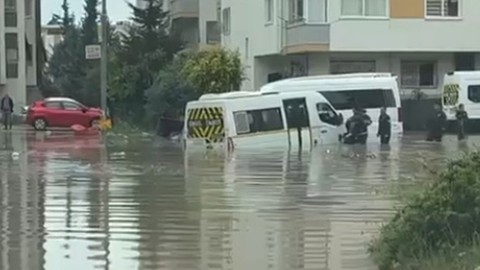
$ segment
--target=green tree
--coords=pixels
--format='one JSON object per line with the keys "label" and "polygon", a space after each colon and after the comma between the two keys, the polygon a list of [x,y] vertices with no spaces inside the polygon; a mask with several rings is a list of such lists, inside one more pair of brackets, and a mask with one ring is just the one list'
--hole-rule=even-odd
{"label": "green tree", "polygon": [[184,115],[184,110],[187,102],[198,98],[198,93],[191,83],[183,78],[182,71],[185,62],[188,58],[188,54],[179,54],[172,62],[159,72],[158,76],[151,88],[146,91],[147,102],[146,107],[147,116],[151,124],[154,123],[161,117],[178,118]]}
{"label": "green tree", "polygon": [[239,89],[244,78],[244,68],[240,59],[239,53],[222,48],[215,48],[198,52],[186,62],[184,67],[183,72],[189,81],[202,93],[221,93]]}
{"label": "green tree", "polygon": [[181,41],[174,35],[168,33],[168,14],[162,10],[162,1],[158,0],[147,0],[147,5],[145,9],[141,9],[131,4],[130,5],[133,15],[132,20],[134,23],[131,28],[128,35],[124,36],[121,47],[115,55],[112,63],[110,97],[115,100],[117,106],[116,110],[121,117],[127,118],[138,123],[144,120],[145,113],[144,109],[146,104],[145,91],[151,87],[155,81],[160,70],[171,61],[175,53],[181,49]]}
{"label": "green tree", "polygon": [[85,15],[82,21],[82,30],[83,40],[85,45],[94,44],[98,44],[98,11],[97,13],[98,0],[85,0],[84,11]]}
{"label": "green tree", "polygon": [[[99,106],[100,102],[100,60],[85,60],[84,64],[85,66],[85,78],[83,87],[80,89],[82,98],[81,97],[82,102],[92,106]],[[82,34],[82,47],[99,43],[98,32],[98,13],[97,9],[99,0],[85,0],[84,9],[84,16],[82,20],[81,30]]]}
{"label": "green tree", "polygon": [[49,76],[52,80],[53,85],[51,87],[59,90],[62,94],[83,101],[83,96],[81,92],[85,75],[83,51],[81,31],[74,23],[74,16],[70,13],[68,1],[64,0],[62,6],[63,16],[56,15],[57,20],[61,22],[63,33],[63,41],[55,46],[53,53],[48,65],[48,72]]}

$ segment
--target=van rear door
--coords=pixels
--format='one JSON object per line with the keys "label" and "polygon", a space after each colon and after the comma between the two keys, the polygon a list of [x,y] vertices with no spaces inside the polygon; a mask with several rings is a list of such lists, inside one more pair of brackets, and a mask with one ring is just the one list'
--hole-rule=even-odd
{"label": "van rear door", "polygon": [[460,89],[460,85],[456,83],[449,83],[444,85],[442,93],[442,101],[443,109],[447,117],[447,120],[455,120],[456,109],[459,103]]}
{"label": "van rear door", "polygon": [[219,106],[207,106],[205,107],[195,107],[187,109],[187,119],[186,124],[187,140],[193,141],[196,144],[204,144],[209,145],[223,143],[225,139],[225,129],[224,108]]}

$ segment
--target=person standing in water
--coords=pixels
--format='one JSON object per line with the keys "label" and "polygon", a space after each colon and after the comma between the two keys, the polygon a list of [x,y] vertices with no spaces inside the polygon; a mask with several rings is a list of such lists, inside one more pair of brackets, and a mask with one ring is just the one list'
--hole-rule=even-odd
{"label": "person standing in water", "polygon": [[389,144],[389,143],[391,136],[391,121],[390,116],[387,114],[385,106],[381,110],[380,116],[378,121],[379,125],[378,128],[377,137],[380,137],[380,140],[381,144]]}
{"label": "person standing in water", "polygon": [[434,112],[427,122],[427,131],[428,129],[427,137],[426,141],[434,141],[441,142],[442,140],[444,130],[446,122],[446,115],[442,110],[441,106],[435,103],[434,108]]}
{"label": "person standing in water", "polygon": [[457,132],[458,140],[461,140],[465,139],[465,123],[468,119],[468,115],[464,108],[464,104],[460,104],[456,112],[457,128]]}
{"label": "person standing in water", "polygon": [[10,129],[12,129],[12,116],[14,105],[13,101],[9,95],[8,96],[8,93],[1,99],[0,104],[0,108],[3,115],[4,126],[5,130]]}
{"label": "person standing in water", "polygon": [[372,122],[370,118],[366,113],[366,111],[356,107],[353,111],[353,116],[347,120],[346,125],[347,132],[344,136],[344,144],[366,144],[368,136],[368,127]]}

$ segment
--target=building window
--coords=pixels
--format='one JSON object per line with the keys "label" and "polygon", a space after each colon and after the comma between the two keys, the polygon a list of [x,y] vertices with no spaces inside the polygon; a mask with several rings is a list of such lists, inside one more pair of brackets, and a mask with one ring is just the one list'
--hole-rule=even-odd
{"label": "building window", "polygon": [[327,5],[328,0],[309,0],[305,3],[307,3],[307,21],[309,22],[318,23],[322,23],[327,22],[327,10],[328,12]]}
{"label": "building window", "polygon": [[289,14],[290,14],[289,18],[290,22],[294,22],[303,21],[304,19],[304,0],[289,0],[289,4],[290,10]]}
{"label": "building window", "polygon": [[295,23],[299,22],[306,21],[310,23],[325,23],[327,20],[327,0],[289,0],[289,23]]}
{"label": "building window", "polygon": [[459,11],[460,0],[426,0],[426,13],[427,17],[458,17],[460,16]]}
{"label": "building window", "polygon": [[18,60],[19,62],[18,55],[18,37],[16,33],[6,33],[5,36],[6,59],[6,77],[9,78],[18,78]]}
{"label": "building window", "polygon": [[480,103],[480,85],[471,85],[469,86],[468,87],[468,99],[473,102],[476,103]]}
{"label": "building window", "polygon": [[206,29],[207,33],[206,34],[207,40],[207,44],[217,44],[221,42],[220,26],[218,22],[216,21],[207,21],[206,24]]}
{"label": "building window", "polygon": [[4,10],[5,15],[4,24],[5,22],[5,27],[17,27],[17,7],[16,0],[4,0],[5,2],[5,12]]}
{"label": "building window", "polygon": [[223,34],[225,35],[229,35],[231,30],[231,13],[230,8],[226,8],[224,9],[223,10],[223,20],[222,18],[223,26],[222,24],[223,30]]}
{"label": "building window", "polygon": [[402,87],[412,87],[416,88],[421,87],[436,87],[436,71],[435,62],[429,61],[401,61],[401,83]]}
{"label": "building window", "polygon": [[338,123],[338,117],[336,113],[332,108],[331,106],[326,103],[318,103],[317,105],[317,109],[318,115],[321,121],[328,124],[335,125]]}
{"label": "building window", "polygon": [[32,16],[32,0],[25,0],[25,16]]}
{"label": "building window", "polygon": [[342,16],[350,16],[371,17],[387,17],[387,0],[341,0],[342,7],[341,12]]}
{"label": "building window", "polygon": [[273,21],[274,7],[273,0],[265,0],[265,19],[266,23],[272,23]]}
{"label": "building window", "polygon": [[27,40],[25,43],[26,60],[26,61],[29,66],[33,65],[33,47]]}
{"label": "building window", "polygon": [[255,110],[249,111],[245,111],[235,112],[234,116],[237,135],[253,133],[262,132],[274,131],[279,130],[283,130],[284,126],[283,122],[280,108],[271,108],[269,109]]}
{"label": "building window", "polygon": [[330,73],[333,74],[337,74],[360,73],[366,73],[375,72],[376,70],[376,62],[374,61],[330,61]]}
{"label": "building window", "polygon": [[386,107],[396,107],[396,103],[392,89],[354,89],[352,90],[330,91],[322,91],[320,92],[332,105],[335,109],[340,110],[350,110],[356,107],[360,107],[364,109],[368,109]]}
{"label": "building window", "polygon": [[62,106],[60,102],[47,102],[46,104],[45,102],[45,107],[51,109],[62,109]]}

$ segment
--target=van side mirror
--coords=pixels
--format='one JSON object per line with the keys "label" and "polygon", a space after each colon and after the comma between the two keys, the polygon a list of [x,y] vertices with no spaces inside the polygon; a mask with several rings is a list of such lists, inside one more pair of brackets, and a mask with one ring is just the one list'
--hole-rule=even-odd
{"label": "van side mirror", "polygon": [[344,121],[344,117],[343,117],[342,113],[339,113],[337,116],[337,126],[339,126],[343,125]]}
{"label": "van side mirror", "polygon": [[89,110],[88,109],[83,107],[82,109],[81,109],[83,113],[85,113]]}

